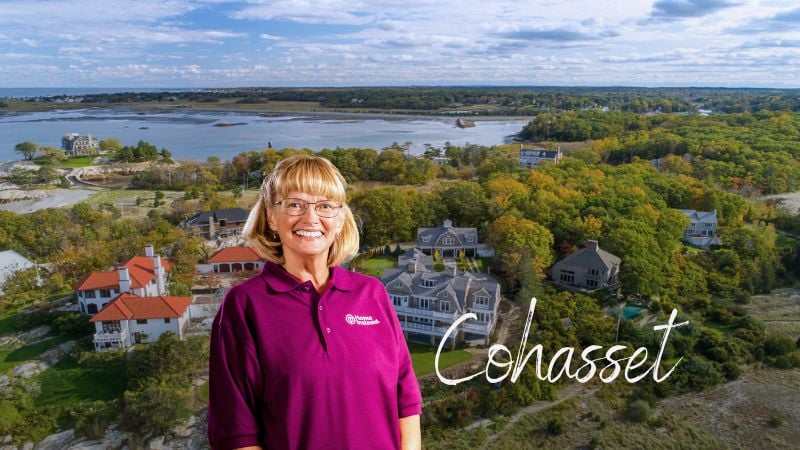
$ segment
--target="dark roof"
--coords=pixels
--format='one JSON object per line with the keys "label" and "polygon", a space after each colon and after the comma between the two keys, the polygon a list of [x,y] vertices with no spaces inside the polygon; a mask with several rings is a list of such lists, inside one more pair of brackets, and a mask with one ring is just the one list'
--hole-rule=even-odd
{"label": "dark roof", "polygon": [[196,225],[207,224],[209,221],[209,217],[213,215],[215,223],[219,223],[220,220],[233,221],[233,222],[246,221],[249,215],[249,212],[241,208],[229,208],[227,209],[221,209],[210,211],[204,211],[193,216],[187,223],[189,225]]}

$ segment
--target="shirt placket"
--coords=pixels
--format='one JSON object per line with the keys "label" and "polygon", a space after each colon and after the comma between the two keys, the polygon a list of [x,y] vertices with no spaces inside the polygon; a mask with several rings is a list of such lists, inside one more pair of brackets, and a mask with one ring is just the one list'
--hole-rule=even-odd
{"label": "shirt placket", "polygon": [[309,281],[299,288],[308,299],[310,304],[316,309],[317,323],[319,334],[322,338],[322,343],[326,356],[330,357],[331,349],[331,342],[333,330],[324,299],[325,296],[320,296],[313,287],[314,286]]}

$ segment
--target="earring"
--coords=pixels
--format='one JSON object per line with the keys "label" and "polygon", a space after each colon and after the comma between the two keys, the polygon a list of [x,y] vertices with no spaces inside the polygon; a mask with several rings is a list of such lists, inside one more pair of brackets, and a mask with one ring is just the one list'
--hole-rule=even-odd
{"label": "earring", "polygon": [[273,232],[273,239],[275,240],[279,240],[279,236],[277,232]]}

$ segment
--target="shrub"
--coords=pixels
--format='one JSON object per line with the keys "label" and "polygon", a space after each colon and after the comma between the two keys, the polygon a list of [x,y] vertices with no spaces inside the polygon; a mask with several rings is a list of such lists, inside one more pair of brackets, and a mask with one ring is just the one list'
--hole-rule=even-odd
{"label": "shrub", "polygon": [[176,425],[191,412],[188,406],[191,394],[188,388],[178,380],[163,378],[150,378],[135,391],[128,391],[124,392],[123,424],[129,429],[142,434],[154,433],[162,434]]}
{"label": "shrub", "polygon": [[75,406],[70,413],[71,418],[75,421],[75,428],[77,433],[90,439],[100,439],[105,435],[105,431],[119,413],[119,404],[117,400],[109,402],[99,401],[81,403]]}
{"label": "shrub", "polygon": [[94,325],[89,322],[89,317],[81,313],[75,312],[69,312],[56,317],[52,322],[52,326],[53,330],[62,335],[72,337],[80,337],[92,334],[94,330]]}
{"label": "shrub", "polygon": [[781,426],[784,422],[784,417],[779,414],[773,414],[768,420],[768,424],[772,427],[776,428]]}
{"label": "shrub", "polygon": [[723,364],[723,370],[725,378],[730,381],[738,379],[742,372],[741,368],[733,361],[728,361]]}
{"label": "shrub", "polygon": [[779,356],[788,354],[797,346],[789,338],[778,336],[769,336],[764,343],[764,350],[768,356]]}
{"label": "shrub", "polygon": [[642,423],[646,422],[651,415],[652,411],[650,405],[644,400],[635,400],[629,404],[626,410],[626,417],[630,420],[638,423]]}
{"label": "shrub", "polygon": [[555,417],[550,419],[547,424],[547,431],[554,435],[558,435],[563,434],[565,427],[562,418]]}

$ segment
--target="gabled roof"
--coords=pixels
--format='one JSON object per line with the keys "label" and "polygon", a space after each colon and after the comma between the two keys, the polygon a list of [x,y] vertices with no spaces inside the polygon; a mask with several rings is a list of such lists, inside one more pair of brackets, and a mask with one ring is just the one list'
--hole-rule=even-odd
{"label": "gabled roof", "polygon": [[208,263],[235,262],[253,262],[265,260],[259,256],[252,247],[245,246],[243,247],[228,247],[221,249],[216,252],[209,258]]}
{"label": "gabled roof", "polygon": [[690,209],[681,209],[680,211],[690,219],[694,222],[698,222],[717,223],[716,210],[710,211],[698,211]]}
{"label": "gabled roof", "polygon": [[[442,226],[429,228],[418,228],[416,242],[416,247],[430,247],[437,243],[442,236],[449,233],[453,234],[460,245],[468,245],[472,246],[478,244],[478,236],[477,227],[465,228],[453,227],[451,220],[445,220]],[[468,237],[473,237],[470,243]],[[428,238],[427,242],[423,241],[424,238]]]}
{"label": "gabled roof", "polygon": [[90,319],[90,322],[151,319],[162,318],[178,318],[182,316],[191,303],[191,298],[187,297],[162,296],[152,297],[142,297],[129,293],[122,293],[106,305],[103,309]]}
{"label": "gabled roof", "polygon": [[596,241],[590,240],[584,248],[579,249],[560,261],[556,263],[557,265],[564,264],[587,268],[596,267],[603,264],[609,272],[615,266],[619,266],[622,259],[604,250],[600,249]]}
{"label": "gabled roof", "polygon": [[207,225],[209,221],[209,217],[213,217],[216,224],[221,220],[237,222],[242,222],[246,221],[249,215],[249,212],[241,208],[228,208],[226,209],[221,209],[201,212],[190,218],[187,222],[188,225]]}
{"label": "gabled roof", "polygon": [[[143,256],[134,256],[119,266],[128,268],[131,284],[131,288],[141,288],[145,286],[156,277],[154,266],[154,258]],[[117,270],[90,273],[73,284],[73,289],[78,290],[109,289],[119,289],[119,274]],[[171,272],[171,264],[168,259],[161,257],[160,259],[166,273]]]}
{"label": "gabled roof", "polygon": [[520,157],[528,157],[551,158],[556,158],[560,152],[559,150],[550,150],[542,148],[524,148],[520,150]]}

